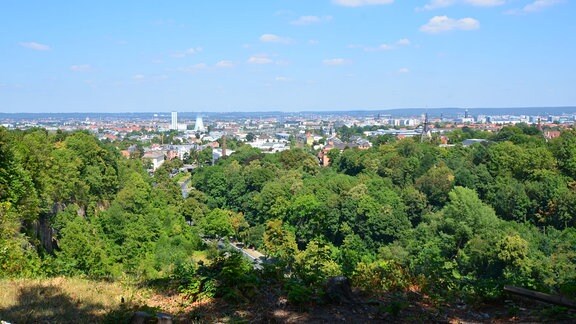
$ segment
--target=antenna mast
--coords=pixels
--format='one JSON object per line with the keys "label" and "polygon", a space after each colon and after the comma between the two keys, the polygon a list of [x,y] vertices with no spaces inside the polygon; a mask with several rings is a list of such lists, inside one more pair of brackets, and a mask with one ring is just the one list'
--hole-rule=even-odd
{"label": "antenna mast", "polygon": [[425,113],[425,117],[422,130],[421,137],[421,142],[422,142],[427,138],[429,137],[429,124],[428,115],[429,114]]}
{"label": "antenna mast", "polygon": [[224,132],[222,138],[222,156],[223,158],[226,157],[226,132]]}

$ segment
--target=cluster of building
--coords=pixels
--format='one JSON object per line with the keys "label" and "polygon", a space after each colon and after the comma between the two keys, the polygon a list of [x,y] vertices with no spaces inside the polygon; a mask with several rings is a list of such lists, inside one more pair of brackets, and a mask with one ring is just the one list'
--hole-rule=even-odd
{"label": "cluster of building", "polygon": [[[95,134],[100,140],[112,142],[126,140],[141,144],[144,150],[143,157],[151,161],[152,168],[156,169],[167,159],[178,157],[183,160],[195,150],[202,150],[211,146],[214,161],[232,152],[220,146],[223,137],[246,143],[267,153],[281,152],[295,146],[308,146],[318,151],[319,163],[323,165],[329,164],[328,152],[333,149],[355,148],[364,149],[371,147],[370,139],[380,136],[391,136],[399,138],[418,136],[423,137],[438,133],[443,145],[449,145],[442,134],[464,127],[481,130],[496,131],[507,125],[520,123],[535,124],[542,128],[544,135],[549,139],[560,135],[559,129],[573,126],[576,120],[576,108],[572,108],[574,112],[555,115],[532,115],[528,114],[516,115],[498,115],[478,114],[474,117],[466,110],[449,115],[441,113],[431,117],[426,114],[415,116],[413,110],[410,115],[396,115],[365,111],[360,112],[292,113],[239,113],[194,115],[189,113],[151,114],[142,113],[128,114],[25,114],[21,116],[0,113],[0,125],[10,129],[27,129],[40,126],[50,131],[61,131],[85,130]],[[352,136],[344,141],[335,132],[343,126],[368,129],[363,132],[362,136]],[[138,146],[133,145],[122,153],[128,157],[133,156]]]}

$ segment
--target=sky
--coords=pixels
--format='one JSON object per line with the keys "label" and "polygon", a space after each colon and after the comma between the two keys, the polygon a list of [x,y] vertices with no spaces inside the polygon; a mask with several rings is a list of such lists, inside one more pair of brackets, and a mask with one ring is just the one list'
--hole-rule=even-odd
{"label": "sky", "polygon": [[166,112],[354,110],[457,107],[473,108],[575,106],[576,102],[576,5],[572,0],[209,0],[202,1],[146,0],[61,0],[57,1],[0,0],[0,112]]}

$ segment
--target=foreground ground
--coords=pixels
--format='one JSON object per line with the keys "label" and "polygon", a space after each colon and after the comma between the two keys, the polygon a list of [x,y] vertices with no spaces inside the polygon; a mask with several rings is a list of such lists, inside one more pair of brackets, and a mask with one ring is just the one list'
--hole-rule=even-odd
{"label": "foreground ground", "polygon": [[512,297],[497,303],[471,306],[463,303],[447,303],[433,302],[428,298],[416,292],[384,295],[377,298],[363,298],[358,296],[358,304],[332,305],[318,301],[297,307],[289,305],[284,296],[275,293],[273,289],[266,291],[250,302],[232,303],[217,299],[192,303],[183,296],[167,289],[159,289],[152,286],[142,287],[137,285],[101,282],[75,278],[54,278],[38,280],[0,280],[0,319],[12,323],[73,323],[126,322],[137,309],[151,313],[164,312],[174,315],[175,322],[192,323],[226,323],[231,322],[282,323],[323,323],[352,322],[356,323],[385,322],[426,323],[433,322],[456,323],[561,322],[570,323],[576,321],[576,312],[562,308],[527,301]]}

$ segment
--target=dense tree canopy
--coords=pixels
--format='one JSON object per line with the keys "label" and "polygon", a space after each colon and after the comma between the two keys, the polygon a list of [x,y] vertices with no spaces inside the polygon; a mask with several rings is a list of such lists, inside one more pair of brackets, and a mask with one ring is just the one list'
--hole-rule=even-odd
{"label": "dense tree canopy", "polygon": [[[173,174],[183,162],[171,160],[150,176],[139,159],[123,159],[116,148],[84,132],[50,133],[42,129],[12,132],[0,127],[0,276],[77,275],[115,278],[125,276],[148,279],[183,275],[190,296],[209,294],[236,296],[248,294],[255,281],[250,266],[234,253],[215,253],[209,264],[193,265],[195,251],[207,249],[200,237],[241,240],[276,260],[262,271],[264,276],[275,275],[293,301],[309,295],[329,276],[344,274],[360,287],[374,292],[405,288],[411,283],[437,295],[489,298],[500,296],[502,285],[511,284],[547,291],[573,294],[576,283],[576,136],[573,130],[563,131],[560,137],[547,143],[539,130],[527,125],[509,126],[494,134],[468,129],[459,130],[450,135],[453,142],[472,137],[489,139],[480,145],[445,147],[412,139],[382,140],[368,150],[349,149],[331,151],[331,166],[320,167],[315,152],[300,148],[268,155],[246,145],[238,145],[236,153],[213,164],[211,150],[203,151],[193,158],[200,166],[191,177],[189,195],[184,199]],[[351,137],[363,129],[355,127],[343,130]]]}

